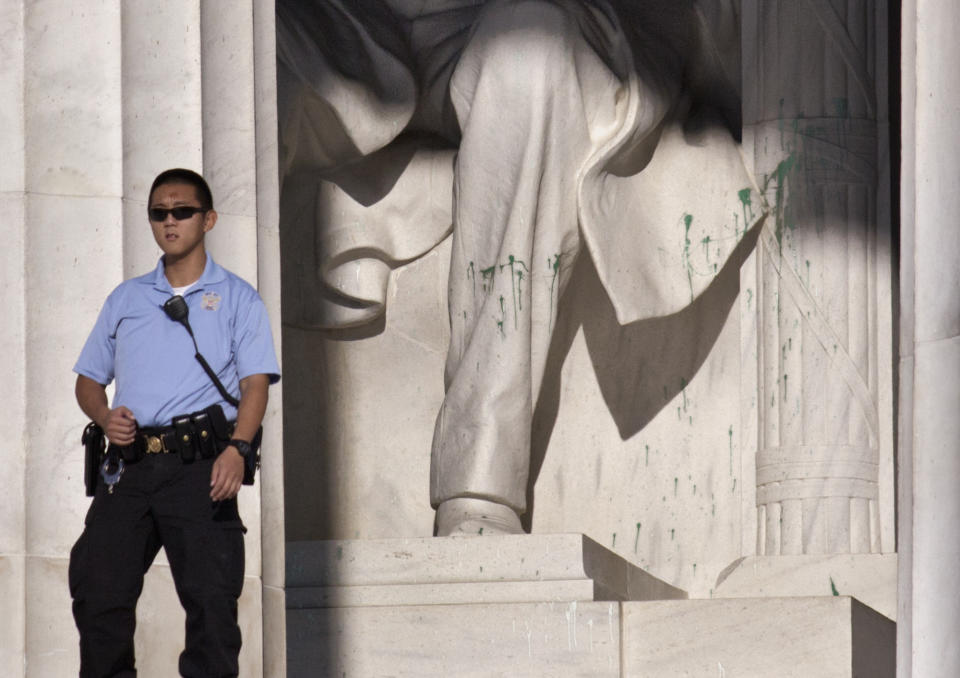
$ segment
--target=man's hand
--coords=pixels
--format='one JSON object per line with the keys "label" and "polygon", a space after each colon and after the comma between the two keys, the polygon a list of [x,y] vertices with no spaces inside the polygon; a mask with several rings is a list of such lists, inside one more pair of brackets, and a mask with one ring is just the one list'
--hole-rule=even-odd
{"label": "man's hand", "polygon": [[137,422],[132,412],[126,406],[120,406],[110,410],[103,422],[98,422],[103,429],[110,442],[122,446],[128,445],[134,442],[135,436],[137,429]]}
{"label": "man's hand", "polygon": [[211,475],[211,489],[210,496],[213,501],[219,501],[234,498],[238,493],[242,483],[244,471],[244,460],[237,449],[233,446],[229,446],[215,459]]}
{"label": "man's hand", "polygon": [[83,375],[78,375],[75,388],[75,394],[79,405],[82,411],[102,428],[110,442],[122,446],[128,445],[134,442],[137,426],[137,422],[131,410],[124,406],[119,406],[113,409],[109,407],[105,390],[105,386]]}

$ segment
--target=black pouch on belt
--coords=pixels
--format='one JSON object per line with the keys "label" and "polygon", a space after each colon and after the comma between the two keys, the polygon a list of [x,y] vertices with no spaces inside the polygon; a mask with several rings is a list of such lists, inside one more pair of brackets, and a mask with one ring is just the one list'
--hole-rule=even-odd
{"label": "black pouch on belt", "polygon": [[196,449],[193,425],[189,415],[185,415],[177,417],[172,420],[172,424],[175,430],[176,439],[176,443],[179,449],[181,458],[186,464],[194,461],[196,457]]}
{"label": "black pouch on belt", "polygon": [[85,448],[84,477],[86,496],[90,497],[94,496],[100,467],[106,448],[104,432],[96,423],[90,422],[84,429],[81,441]]}
{"label": "black pouch on belt", "polygon": [[217,453],[217,446],[213,429],[208,412],[205,410],[199,412],[193,413],[190,417],[193,427],[196,444],[199,451],[200,456],[205,459],[215,457]]}

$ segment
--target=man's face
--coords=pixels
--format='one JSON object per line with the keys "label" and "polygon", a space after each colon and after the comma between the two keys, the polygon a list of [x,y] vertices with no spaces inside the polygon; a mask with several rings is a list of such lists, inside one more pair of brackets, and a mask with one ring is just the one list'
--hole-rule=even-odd
{"label": "man's face", "polygon": [[[150,216],[150,223],[155,240],[166,256],[167,263],[184,258],[202,248],[205,233],[211,229],[216,221],[216,214],[212,209],[205,212],[199,211],[192,215],[179,220],[169,212],[159,221]],[[201,208],[201,203],[197,196],[195,186],[183,183],[167,183],[159,186],[155,189],[148,207],[169,210],[176,207]]]}

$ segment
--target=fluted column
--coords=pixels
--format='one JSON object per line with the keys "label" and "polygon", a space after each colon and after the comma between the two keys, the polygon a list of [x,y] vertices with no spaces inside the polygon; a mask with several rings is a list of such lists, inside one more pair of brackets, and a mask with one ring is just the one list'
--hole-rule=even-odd
{"label": "fluted column", "polygon": [[958,147],[960,143],[960,83],[956,77],[960,56],[956,35],[960,30],[960,5],[932,0],[905,0],[902,4],[902,142],[903,155],[901,189],[901,302],[899,519],[900,571],[897,657],[899,678],[946,678],[960,675],[960,647],[955,638],[960,622],[960,588],[955,570],[960,559],[960,402],[960,240],[956,236],[956,216],[960,208]]}
{"label": "fluted column", "polygon": [[744,66],[757,77],[745,79],[745,136],[752,142],[754,169],[773,208],[758,242],[756,308],[759,333],[757,493],[758,519],[757,552],[762,555],[868,553],[892,550],[892,442],[889,355],[891,341],[889,229],[885,204],[876,191],[886,159],[878,130],[885,117],[885,61],[884,0],[761,0],[744,6],[755,13],[756,61]]}

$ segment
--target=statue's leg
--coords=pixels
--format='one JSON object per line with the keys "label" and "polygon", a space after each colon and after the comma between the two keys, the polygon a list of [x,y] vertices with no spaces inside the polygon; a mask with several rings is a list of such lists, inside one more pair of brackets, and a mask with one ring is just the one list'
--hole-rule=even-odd
{"label": "statue's leg", "polygon": [[591,132],[601,120],[587,118],[598,112],[612,119],[618,82],[584,37],[582,20],[573,3],[525,0],[490,3],[483,11],[450,83],[450,93],[463,134],[455,174],[454,230],[449,302],[451,341],[446,367],[446,396],[437,420],[432,452],[431,501],[438,509],[437,533],[521,532],[518,515],[525,510],[533,407],[538,394],[562,285],[579,248],[577,209],[577,173],[591,150]]}

